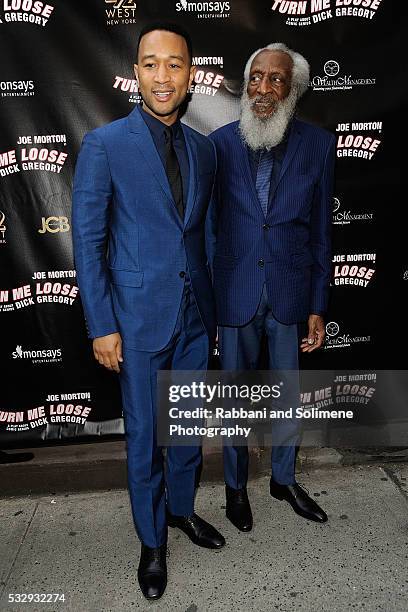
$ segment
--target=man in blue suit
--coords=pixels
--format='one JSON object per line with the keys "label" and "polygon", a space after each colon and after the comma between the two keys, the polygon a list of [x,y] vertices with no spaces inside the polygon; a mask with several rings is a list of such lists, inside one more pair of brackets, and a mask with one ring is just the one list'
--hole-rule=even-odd
{"label": "man in blue suit", "polygon": [[[252,54],[245,68],[245,85],[241,100],[241,119],[214,131],[210,137],[217,148],[218,178],[211,210],[209,240],[212,244],[214,285],[219,331],[220,359],[224,370],[257,369],[264,335],[267,336],[270,370],[298,371],[299,346],[303,352],[311,352],[322,345],[325,333],[323,317],[327,307],[331,265],[331,246],[330,239],[335,139],[329,132],[293,118],[297,102],[309,84],[309,65],[304,58],[281,43],[275,43]],[[299,430],[295,420],[287,419],[276,431],[278,444],[272,448],[270,492],[274,498],[287,500],[296,512],[305,518],[319,522],[328,520],[325,513],[295,480],[295,454],[299,439]],[[226,485],[226,515],[238,529],[248,532],[252,527],[252,513],[246,490],[248,471],[248,447],[224,444],[224,470]],[[296,382],[285,399],[296,405],[300,399]],[[308,336],[300,340],[299,324],[307,322]]]}
{"label": "man in blue suit", "polygon": [[163,593],[167,584],[166,547],[168,525],[182,529],[195,544],[209,548],[221,548],[226,541],[217,530],[194,513],[194,497],[201,456],[200,447],[167,447],[165,471],[162,449],[157,443],[156,383],[158,370],[205,370],[216,328],[214,304],[205,244],[205,219],[214,184],[216,168],[215,148],[210,140],[180,122],[178,115],[194,77],[191,42],[187,33],[176,24],[156,23],[143,29],[139,38],[135,72],[143,102],[126,117],[94,130],[85,136],[76,167],[73,196],[73,236],[76,271],[90,338],[96,359],[107,368],[119,373],[123,406],[127,446],[129,491],[135,528],[142,543],[138,577],[143,594],[149,599],[158,599]]}

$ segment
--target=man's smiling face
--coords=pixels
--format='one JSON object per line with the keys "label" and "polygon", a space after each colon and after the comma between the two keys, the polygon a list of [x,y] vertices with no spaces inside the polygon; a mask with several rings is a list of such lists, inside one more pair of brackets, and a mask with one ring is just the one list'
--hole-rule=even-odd
{"label": "man's smiling face", "polygon": [[191,66],[191,61],[185,39],[181,36],[172,32],[155,30],[143,36],[140,42],[138,57],[138,63],[134,67],[144,105],[145,110],[165,123],[170,124],[176,120],[179,108],[186,96],[195,74],[195,67]]}

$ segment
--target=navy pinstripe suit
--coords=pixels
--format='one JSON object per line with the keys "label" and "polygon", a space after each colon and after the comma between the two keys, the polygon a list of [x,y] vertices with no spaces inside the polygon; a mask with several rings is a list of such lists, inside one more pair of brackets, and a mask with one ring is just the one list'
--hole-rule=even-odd
{"label": "navy pinstripe suit", "polygon": [[[247,148],[240,137],[238,122],[232,122],[209,135],[216,147],[218,164],[217,184],[209,218],[208,244],[211,254],[220,343],[220,357],[224,369],[248,369],[257,367],[262,333],[267,334],[271,369],[298,369],[298,323],[307,320],[310,314],[324,314],[327,308],[331,263],[331,226],[333,175],[335,152],[335,137],[324,129],[293,119],[290,125],[286,150],[279,173],[270,189],[268,210],[265,218],[256,190]],[[294,481],[294,445],[297,441],[296,430],[288,425],[290,432],[288,446],[272,449],[272,468],[275,480],[286,485]],[[247,474],[247,448],[225,447],[224,451],[226,483],[235,488],[245,486]]]}

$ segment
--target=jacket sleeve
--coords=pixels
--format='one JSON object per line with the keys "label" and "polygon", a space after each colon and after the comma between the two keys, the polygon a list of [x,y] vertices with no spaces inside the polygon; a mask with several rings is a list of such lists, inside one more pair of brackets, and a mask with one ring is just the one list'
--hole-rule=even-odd
{"label": "jacket sleeve", "polygon": [[310,314],[324,315],[327,310],[328,304],[332,263],[331,240],[332,216],[332,207],[334,172],[335,156],[335,140],[334,135],[330,140],[326,153],[321,176],[315,190],[311,218],[311,249],[314,261],[312,272],[312,283],[310,309]]}
{"label": "jacket sleeve", "polygon": [[109,275],[106,259],[106,251],[109,228],[109,221],[112,190],[112,184],[108,160],[105,148],[101,140],[93,131],[84,136],[76,166],[73,187],[73,201],[72,218],[74,259],[78,284],[87,324],[88,337],[93,338],[107,335],[119,331],[113,308]]}

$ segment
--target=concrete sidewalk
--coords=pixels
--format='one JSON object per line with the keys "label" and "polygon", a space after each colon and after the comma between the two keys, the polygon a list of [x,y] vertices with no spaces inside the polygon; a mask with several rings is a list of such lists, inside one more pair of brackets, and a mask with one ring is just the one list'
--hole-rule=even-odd
{"label": "concrete sidewalk", "polygon": [[[140,593],[137,581],[139,546],[133,529],[127,492],[118,490],[42,497],[20,497],[0,500],[0,612],[40,611],[101,612],[109,611],[152,610],[181,612],[299,610],[308,612],[357,610],[389,612],[406,611],[408,607],[407,534],[408,521],[406,488],[408,464],[387,464],[383,466],[369,465],[317,470],[299,475],[299,480],[328,512],[330,521],[323,525],[311,523],[295,515],[288,504],[274,500],[268,495],[268,478],[263,476],[250,482],[248,487],[254,513],[254,530],[248,534],[239,533],[225,518],[223,484],[203,483],[197,497],[197,512],[218,527],[227,539],[227,546],[219,552],[197,548],[179,531],[171,530],[169,536],[169,584],[164,597],[156,603],[147,602]],[[65,603],[8,603],[9,593],[65,593]]]}
{"label": "concrete sidewalk", "polygon": [[[11,449],[6,452],[0,452],[0,497],[35,495],[52,495],[116,489],[125,489],[127,485],[126,448],[124,439],[111,440],[107,439],[89,442],[80,441],[37,446],[30,448]],[[302,446],[297,456],[296,471],[299,475],[317,469],[378,463],[382,465],[398,462],[408,462],[408,447],[354,448],[309,447]],[[223,478],[223,463],[221,442],[218,438],[210,446],[207,441],[203,446],[204,461],[201,482],[221,482]],[[270,473],[270,448],[249,446],[250,462],[249,477],[252,479]]]}

